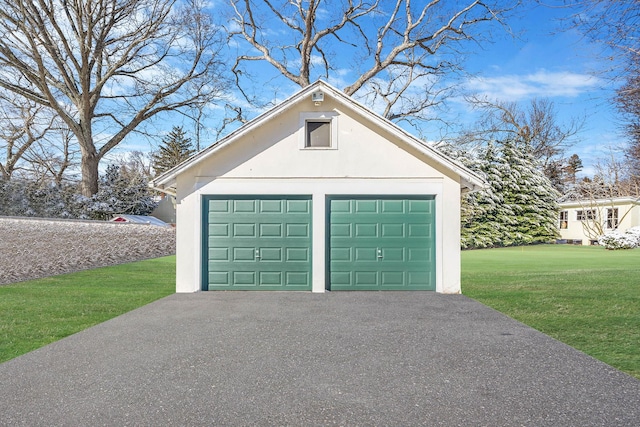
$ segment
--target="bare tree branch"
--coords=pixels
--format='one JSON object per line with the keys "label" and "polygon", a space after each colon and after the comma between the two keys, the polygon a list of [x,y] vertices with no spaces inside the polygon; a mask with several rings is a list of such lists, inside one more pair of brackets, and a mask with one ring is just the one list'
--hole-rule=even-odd
{"label": "bare tree branch", "polygon": [[43,107],[33,102],[5,94],[0,97],[0,148],[2,152],[0,156],[0,177],[8,181],[19,167],[20,162],[24,160],[27,152],[32,146],[45,137],[52,127],[53,118],[45,112]]}
{"label": "bare tree branch", "polygon": [[[285,2],[240,0],[229,0],[233,10],[233,28],[229,36],[248,44],[250,50],[237,56],[233,68],[237,84],[246,97],[243,81],[247,74],[248,62],[265,61],[280,74],[301,87],[320,77],[329,78],[332,71],[341,67],[335,58],[349,58],[350,80],[343,89],[346,94],[385,100],[383,112],[388,119],[401,120],[407,117],[422,117],[418,110],[431,108],[432,102],[403,104],[409,108],[404,112],[397,107],[425,76],[440,77],[459,71],[458,62],[462,60],[461,46],[468,42],[482,43],[484,24],[494,21],[503,25],[503,18],[518,2],[505,3],[496,1],[469,0],[462,2],[396,0],[387,2],[359,0],[340,1],[336,0],[290,0]],[[383,89],[380,81],[390,76],[383,73],[390,68],[402,80],[387,87],[399,90],[392,93]],[[426,98],[435,99],[430,93]]]}
{"label": "bare tree branch", "polygon": [[507,102],[493,101],[475,96],[470,96],[467,100],[472,103],[473,107],[480,110],[483,114],[475,129],[468,132],[463,136],[463,140],[479,142],[511,140],[518,141],[529,146],[534,156],[545,166],[551,161],[562,155],[566,149],[575,142],[573,138],[579,133],[584,124],[584,119],[574,118],[564,125],[559,122],[554,104],[547,99],[532,99],[527,109],[522,109],[516,102]]}
{"label": "bare tree branch", "polygon": [[188,0],[179,3],[174,0],[0,0],[0,87],[55,111],[73,133],[82,153],[82,192],[86,195],[96,193],[98,183],[98,162],[141,124],[162,113],[190,107],[196,103],[209,102],[220,94],[224,86],[218,53],[222,42],[210,14],[205,13],[202,0]]}

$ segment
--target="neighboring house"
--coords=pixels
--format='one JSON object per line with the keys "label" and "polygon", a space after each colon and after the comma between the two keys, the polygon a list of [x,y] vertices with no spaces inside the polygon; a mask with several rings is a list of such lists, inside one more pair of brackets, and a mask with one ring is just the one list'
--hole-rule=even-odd
{"label": "neighboring house", "polygon": [[160,199],[156,208],[151,212],[151,216],[153,216],[167,223],[172,224],[176,224],[176,202],[175,197],[171,196],[167,196]]}
{"label": "neighboring house", "polygon": [[177,197],[177,292],[193,292],[201,290],[304,290],[318,292],[329,290],[433,290],[444,293],[460,293],[460,192],[482,188],[484,181],[466,168],[437,151],[326,83],[316,82],[151,182],[149,186]]}
{"label": "neighboring house", "polygon": [[597,238],[604,233],[616,230],[624,231],[632,227],[640,226],[640,199],[635,197],[619,197],[610,199],[585,200],[569,201],[559,203],[560,210],[559,217],[559,230],[561,238],[561,242],[588,245],[597,243]]}

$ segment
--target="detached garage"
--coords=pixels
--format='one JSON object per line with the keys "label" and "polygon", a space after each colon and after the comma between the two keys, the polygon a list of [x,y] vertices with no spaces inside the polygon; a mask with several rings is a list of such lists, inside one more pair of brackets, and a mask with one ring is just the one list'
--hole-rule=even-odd
{"label": "detached garage", "polygon": [[478,176],[324,82],[316,82],[156,179],[150,185],[154,188],[175,196],[177,203],[177,292],[193,292],[203,290],[292,290],[316,292],[350,290],[430,290],[445,293],[460,293],[460,193],[479,189],[484,184]]}

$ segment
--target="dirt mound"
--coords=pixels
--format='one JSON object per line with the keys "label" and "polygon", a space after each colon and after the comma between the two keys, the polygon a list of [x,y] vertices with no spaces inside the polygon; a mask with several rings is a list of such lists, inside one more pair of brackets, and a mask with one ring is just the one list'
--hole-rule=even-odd
{"label": "dirt mound", "polygon": [[78,221],[6,218],[0,218],[0,284],[4,284],[94,268],[175,254],[175,229],[148,225],[128,224],[97,221]]}

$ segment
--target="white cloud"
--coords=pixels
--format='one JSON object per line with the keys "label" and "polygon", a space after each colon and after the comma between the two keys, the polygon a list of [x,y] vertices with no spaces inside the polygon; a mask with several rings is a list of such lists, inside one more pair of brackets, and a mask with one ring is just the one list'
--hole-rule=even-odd
{"label": "white cloud", "polygon": [[491,77],[480,77],[471,79],[466,85],[467,90],[493,100],[514,101],[539,97],[551,98],[558,97],[574,98],[586,92],[595,90],[600,84],[599,79],[590,75],[570,72],[551,72],[544,70],[540,70],[534,73],[521,75],[507,75]]}

